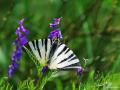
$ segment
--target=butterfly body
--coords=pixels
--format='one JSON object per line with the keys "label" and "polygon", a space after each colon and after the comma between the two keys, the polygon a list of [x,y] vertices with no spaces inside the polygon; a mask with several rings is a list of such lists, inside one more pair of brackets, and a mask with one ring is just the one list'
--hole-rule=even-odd
{"label": "butterfly body", "polygon": [[42,68],[42,72],[43,74],[47,72],[49,68],[48,65],[46,65]]}

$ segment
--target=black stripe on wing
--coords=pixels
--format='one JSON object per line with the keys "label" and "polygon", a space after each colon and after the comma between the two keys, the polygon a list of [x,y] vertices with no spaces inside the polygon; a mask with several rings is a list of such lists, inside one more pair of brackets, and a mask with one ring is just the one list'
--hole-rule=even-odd
{"label": "black stripe on wing", "polygon": [[[67,60],[69,60],[68,62],[74,59],[77,59],[77,57],[73,53],[69,56],[68,57],[62,60],[61,60],[61,62],[57,63],[59,64]],[[70,60],[69,59],[70,59]]]}
{"label": "black stripe on wing", "polygon": [[[58,54],[58,56],[62,54],[67,48],[66,45]],[[62,44],[61,43],[61,45],[62,45]]]}
{"label": "black stripe on wing", "polygon": [[39,42],[40,41],[36,40],[36,44],[37,48],[40,58],[41,58],[41,54],[39,46]]}
{"label": "black stripe on wing", "polygon": [[59,45],[59,42],[53,42],[50,50],[49,59],[48,63],[50,63],[51,59]]}
{"label": "black stripe on wing", "polygon": [[46,53],[47,51],[47,47],[48,39],[46,39],[44,40],[45,48]]}

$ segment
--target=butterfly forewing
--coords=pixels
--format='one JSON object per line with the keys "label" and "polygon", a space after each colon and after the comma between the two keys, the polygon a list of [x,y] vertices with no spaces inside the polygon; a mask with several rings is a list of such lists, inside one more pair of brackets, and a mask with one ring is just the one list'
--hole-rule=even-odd
{"label": "butterfly forewing", "polygon": [[51,56],[50,65],[50,69],[65,69],[63,70],[68,69],[73,69],[80,68],[81,67],[79,61],[79,60],[73,52],[73,51],[68,48],[65,44],[60,44],[55,51],[52,57]]}
{"label": "butterfly forewing", "polygon": [[49,55],[52,44],[52,40],[50,39],[38,39],[40,40],[36,40],[28,42],[28,44],[24,47],[26,47],[34,54],[37,59],[41,64],[44,63],[45,65],[46,61],[47,63],[49,59]]}

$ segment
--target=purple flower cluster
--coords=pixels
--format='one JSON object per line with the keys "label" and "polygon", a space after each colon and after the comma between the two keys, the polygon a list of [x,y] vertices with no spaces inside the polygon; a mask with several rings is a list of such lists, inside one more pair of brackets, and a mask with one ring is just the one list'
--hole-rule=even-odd
{"label": "purple flower cluster", "polygon": [[62,34],[61,33],[60,28],[58,28],[56,29],[51,32],[50,33],[48,37],[48,38],[53,39],[60,38],[61,39],[62,38]]}
{"label": "purple flower cluster", "polygon": [[77,74],[80,75],[84,72],[84,69],[81,67],[77,69]]}
{"label": "purple flower cluster", "polygon": [[15,43],[18,44],[18,42],[20,46],[22,46],[26,44],[28,42],[27,37],[29,33],[29,30],[25,29],[23,25],[24,21],[24,19],[23,19],[19,21],[19,26],[16,30],[16,34],[18,37],[16,39]]}
{"label": "purple flower cluster", "polygon": [[57,26],[60,24],[61,18],[54,18],[54,22],[52,23],[50,23],[50,28],[55,29],[49,33],[51,34],[48,35],[48,38],[53,39],[53,40],[57,38],[57,39],[61,39],[62,37],[61,31],[59,27]]}
{"label": "purple flower cluster", "polygon": [[54,18],[54,22],[52,23],[50,23],[50,28],[54,28],[58,25],[60,24],[61,18]]}
{"label": "purple flower cluster", "polygon": [[24,19],[23,19],[19,21],[19,27],[16,29],[16,33],[17,37],[14,43],[16,47],[14,53],[13,51],[12,58],[11,56],[12,62],[10,66],[9,64],[8,76],[11,77],[12,77],[13,73],[18,67],[18,63],[20,60],[22,53],[22,46],[26,44],[28,41],[27,37],[29,33],[30,32],[26,29],[25,29],[23,25]]}

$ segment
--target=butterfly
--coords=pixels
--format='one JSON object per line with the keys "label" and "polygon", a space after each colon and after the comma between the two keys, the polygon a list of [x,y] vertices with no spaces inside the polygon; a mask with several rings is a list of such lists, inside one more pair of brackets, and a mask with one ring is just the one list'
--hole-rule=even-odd
{"label": "butterfly", "polygon": [[73,51],[69,49],[66,45],[62,43],[57,41],[53,41],[52,39],[41,39],[37,40],[29,41],[27,45],[24,46],[29,49],[34,55],[37,59],[41,65],[45,66],[47,65],[49,69],[54,70],[67,70],[82,69],[81,65],[80,64],[79,60],[73,52]]}

